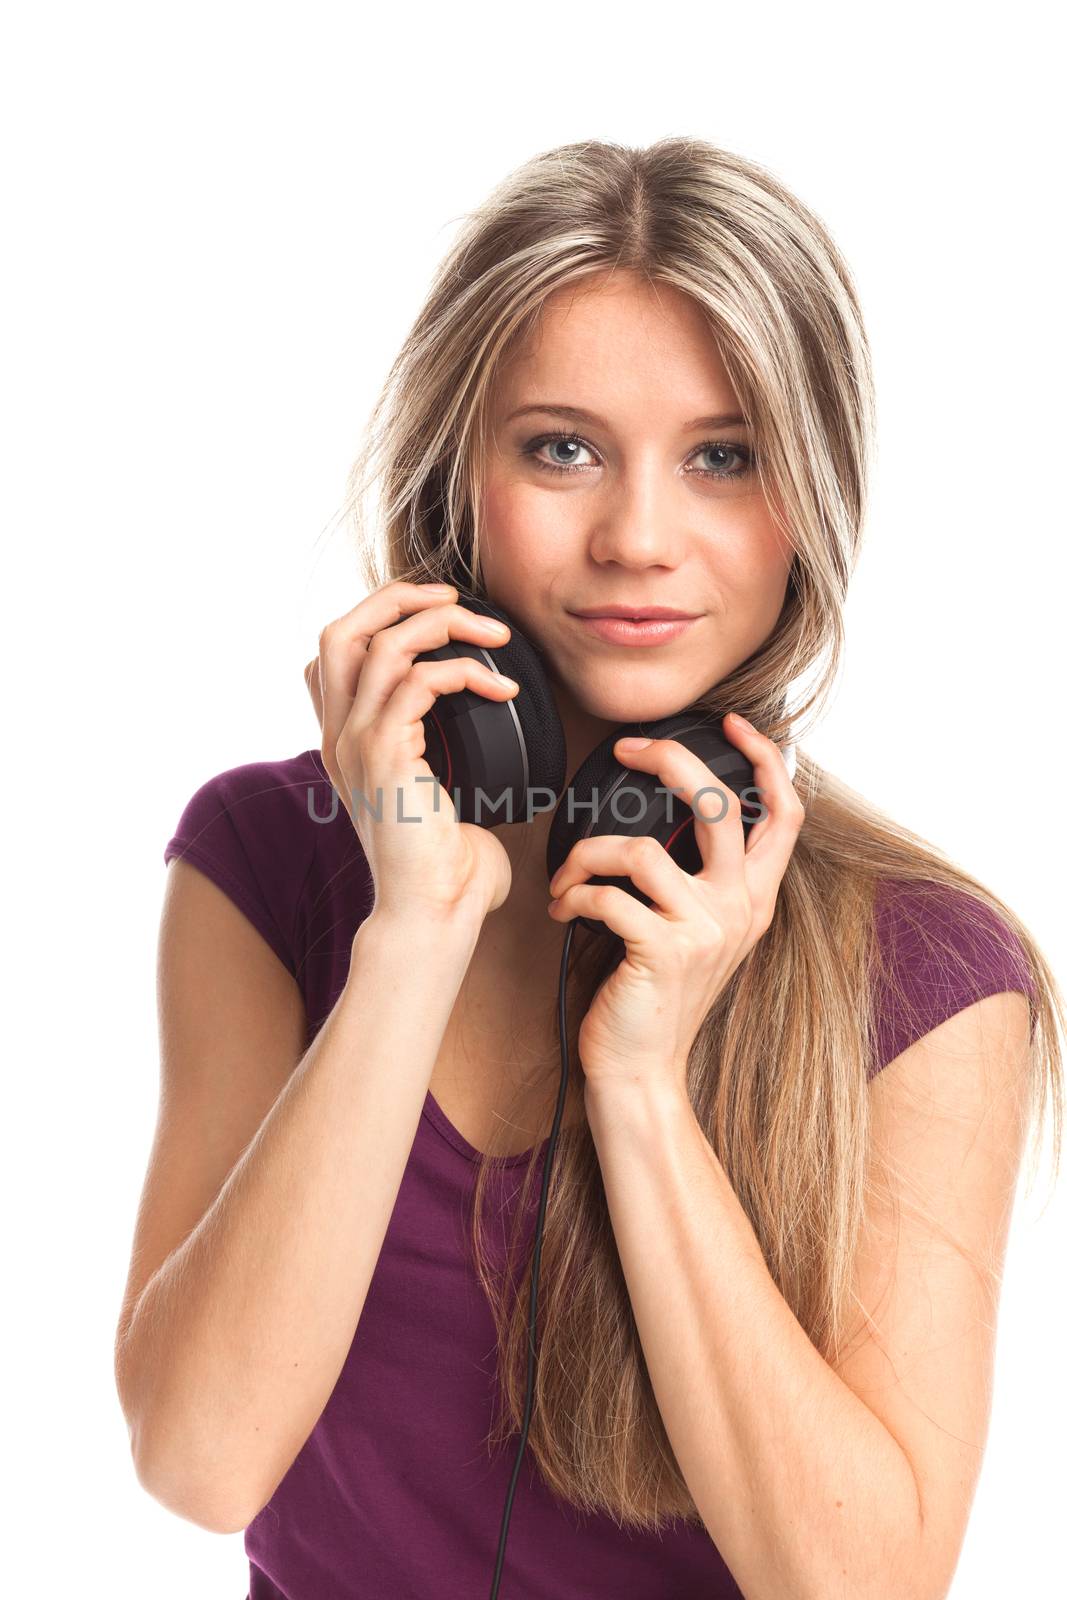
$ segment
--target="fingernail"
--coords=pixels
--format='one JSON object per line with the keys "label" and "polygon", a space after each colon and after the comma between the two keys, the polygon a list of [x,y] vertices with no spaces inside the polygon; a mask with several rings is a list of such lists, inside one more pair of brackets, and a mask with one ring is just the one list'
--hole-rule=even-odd
{"label": "fingernail", "polygon": [[624,737],[616,741],[618,745],[624,748],[636,750],[650,745],[652,741],[650,738],[628,737]]}
{"label": "fingernail", "polygon": [[455,586],[441,583],[435,583],[433,584],[425,584],[421,586],[424,592],[431,593],[449,593],[454,592]]}
{"label": "fingernail", "polygon": [[751,731],[756,732],[755,728],[749,721],[739,714],[735,713],[730,713],[732,720],[737,724]]}

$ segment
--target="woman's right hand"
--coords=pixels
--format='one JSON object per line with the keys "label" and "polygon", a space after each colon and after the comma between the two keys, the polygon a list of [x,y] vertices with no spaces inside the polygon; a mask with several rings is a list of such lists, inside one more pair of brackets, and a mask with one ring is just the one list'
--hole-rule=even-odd
{"label": "woman's right hand", "polygon": [[[469,657],[415,663],[415,657],[457,638],[489,647],[507,642],[511,631],[491,628],[489,620],[456,604],[457,591],[397,581],[385,584],[321,631],[318,657],[305,667],[305,679],[321,725],[323,765],[351,817],[374,876],[376,910],[403,916],[468,914],[479,920],[505,902],[511,885],[510,861],[502,844],[488,828],[458,821],[452,799],[424,761],[425,735],[422,721],[438,696],[469,689],[502,702],[519,692],[482,662]],[[371,811],[381,808],[381,822]]]}

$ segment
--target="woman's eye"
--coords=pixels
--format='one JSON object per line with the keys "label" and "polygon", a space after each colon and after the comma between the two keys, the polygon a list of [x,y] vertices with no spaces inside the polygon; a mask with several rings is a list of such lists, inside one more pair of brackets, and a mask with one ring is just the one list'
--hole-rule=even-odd
{"label": "woman's eye", "polygon": [[[540,435],[526,444],[523,451],[540,469],[562,474],[588,471],[588,465],[577,462],[574,457],[582,451],[592,452],[592,447],[579,437],[561,432]],[[694,467],[690,469],[697,477],[720,480],[735,480],[743,477],[753,470],[752,454],[747,447],[723,441],[703,441],[693,454],[694,460],[703,455],[717,457],[720,464],[708,468]],[[563,450],[566,457],[563,461],[544,460],[539,452],[546,450]],[[733,458],[734,464],[722,466],[723,458]]]}
{"label": "woman's eye", "polygon": [[747,475],[753,468],[752,454],[746,447],[724,442],[709,442],[702,443],[698,448],[697,455],[706,455],[718,457],[720,461],[724,457],[733,457],[741,463],[730,470],[725,470],[721,467],[706,469],[699,468],[694,469],[701,475],[725,479],[739,478]]}
{"label": "woman's eye", "polygon": [[566,457],[563,461],[552,462],[541,459],[537,453],[543,448],[553,449],[559,446],[567,447],[572,450],[589,450],[589,446],[574,436],[561,433],[554,433],[532,440],[525,448],[525,453],[530,455],[536,465],[544,469],[557,472],[565,472],[583,469],[574,467],[572,457]]}

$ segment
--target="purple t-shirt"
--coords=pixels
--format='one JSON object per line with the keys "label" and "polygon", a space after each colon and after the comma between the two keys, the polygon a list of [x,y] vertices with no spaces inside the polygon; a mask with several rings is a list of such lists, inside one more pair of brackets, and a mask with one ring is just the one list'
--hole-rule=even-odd
{"label": "purple t-shirt", "polygon": [[[249,1600],[446,1600],[489,1592],[518,1438],[490,1458],[484,1443],[495,1413],[495,1326],[472,1264],[467,1233],[478,1152],[461,1136],[429,1092],[356,1333],[335,1387],[317,1423],[270,1500],[244,1532],[250,1567]],[[188,801],[163,859],[183,858],[214,880],[242,910],[297,981],[305,999],[310,1043],[340,995],[349,971],[352,939],[373,902],[373,878],[348,813],[335,795],[317,749],[290,758],[242,765],[207,780]],[[584,1516],[552,1497],[525,1449],[508,1530],[501,1594],[515,1600],[572,1600],[572,1596],[673,1600],[699,1594],[707,1600],[736,1600],[741,1591],[704,1530],[677,1520],[662,1536],[624,1531],[607,1515]],[[952,913],[952,894],[884,885],[878,903],[878,936],[906,990],[907,1006],[885,1002],[878,1011],[873,1074],[923,1034],[979,998],[1011,988],[1034,992],[1020,951],[1003,955],[991,938],[965,936]],[[516,1201],[528,1152],[504,1158],[496,1175],[489,1242],[502,1261],[506,1218]],[[915,929],[916,916],[963,962],[946,962]],[[534,1182],[525,1236],[532,1244],[540,1180]],[[537,1146],[536,1169],[542,1168],[546,1141]]]}

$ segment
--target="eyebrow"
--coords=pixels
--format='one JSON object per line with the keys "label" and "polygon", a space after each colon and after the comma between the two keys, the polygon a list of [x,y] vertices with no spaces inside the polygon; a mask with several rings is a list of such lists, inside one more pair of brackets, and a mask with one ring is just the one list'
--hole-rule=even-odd
{"label": "eyebrow", "polygon": [[[531,413],[542,413],[599,426],[607,426],[603,418],[583,409],[563,404],[537,402],[525,405],[512,412],[505,421],[509,422]],[[739,414],[729,413],[695,418],[683,424],[683,430],[693,430],[699,428],[714,428],[738,425],[747,425],[747,419]]]}

